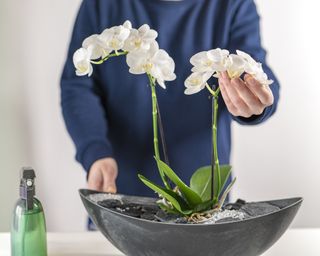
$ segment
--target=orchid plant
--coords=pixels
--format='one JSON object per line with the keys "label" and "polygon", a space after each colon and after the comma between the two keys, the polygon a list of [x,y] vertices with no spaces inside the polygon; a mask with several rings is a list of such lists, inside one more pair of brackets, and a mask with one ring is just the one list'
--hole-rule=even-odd
{"label": "orchid plant", "polygon": [[93,64],[101,64],[111,58],[126,55],[126,61],[129,67],[129,72],[133,74],[146,74],[149,80],[151,90],[154,152],[160,176],[165,186],[158,185],[139,174],[138,176],[142,182],[157,193],[161,198],[158,202],[159,206],[165,211],[193,218],[196,214],[206,214],[212,211],[219,210],[223,204],[234,183],[235,179],[224,189],[231,172],[231,165],[220,165],[218,155],[217,141],[218,99],[220,91],[219,86],[210,86],[208,80],[212,77],[218,77],[223,72],[227,72],[230,78],[240,77],[244,72],[250,74],[263,85],[267,86],[272,83],[264,72],[261,64],[257,62],[249,55],[241,51],[237,51],[237,54],[229,54],[229,51],[219,48],[195,54],[190,61],[193,66],[192,73],[185,81],[185,94],[189,95],[197,93],[206,88],[213,98],[212,111],[212,160],[211,165],[202,167],[195,171],[191,178],[189,187],[182,181],[169,166],[167,161],[162,161],[160,157],[158,131],[159,124],[161,139],[164,140],[161,118],[159,118],[159,109],[157,101],[156,84],[165,89],[165,82],[175,80],[175,63],[165,50],[160,49],[156,40],[158,33],[146,24],[137,29],[133,28],[130,21],[126,21],[123,25],[107,28],[100,34],[92,35],[84,40],[81,48],[74,53],[73,60],[77,75],[82,76],[86,75],[91,76],[93,72]]}

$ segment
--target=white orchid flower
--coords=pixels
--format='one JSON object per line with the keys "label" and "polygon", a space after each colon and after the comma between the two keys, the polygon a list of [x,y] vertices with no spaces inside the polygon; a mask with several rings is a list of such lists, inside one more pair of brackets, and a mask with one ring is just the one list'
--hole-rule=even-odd
{"label": "white orchid flower", "polygon": [[127,58],[126,60],[129,67],[129,72],[133,74],[139,74],[150,73],[151,69],[154,65],[150,62],[152,58],[159,49],[159,47],[157,43],[156,42],[151,45],[150,49],[146,51],[144,50],[135,51],[128,53]]}
{"label": "white orchid flower", "polygon": [[191,63],[194,67],[192,68],[192,72],[212,72],[210,73],[225,71],[226,69],[226,61],[230,51],[218,48],[209,51],[205,51],[198,53],[191,57],[190,61]]}
{"label": "white orchid flower", "polygon": [[132,23],[128,20],[127,20],[123,23],[123,27],[130,30],[132,29]]}
{"label": "white orchid flower", "polygon": [[209,80],[211,76],[211,72],[194,72],[185,80],[185,84],[186,90],[183,92],[187,95],[189,95],[194,94],[199,92],[206,87],[207,81]]}
{"label": "white orchid flower", "polygon": [[153,65],[155,66],[151,70],[150,74],[157,79],[158,84],[165,89],[166,87],[164,82],[167,81],[172,81],[176,79],[176,76],[174,72],[175,68],[175,64],[174,61],[165,50],[159,49],[155,54],[152,59]]}
{"label": "white orchid flower", "polygon": [[242,51],[238,50],[237,49],[237,54],[242,57],[245,61],[246,62],[245,69],[244,71],[249,74],[253,76],[257,81],[263,85],[269,85],[273,83],[273,80],[268,80],[267,74],[263,71],[262,64],[258,62],[257,62],[248,54]]}
{"label": "white orchid flower", "polygon": [[230,54],[226,62],[227,72],[230,78],[237,78],[241,76],[245,70],[246,64],[245,60],[240,56],[234,54]]}
{"label": "white orchid flower", "polygon": [[129,52],[134,50],[138,50],[143,49],[141,50],[146,50],[150,49],[150,45],[154,42],[158,35],[158,33],[154,30],[150,29],[149,25],[145,24],[138,29],[132,29],[129,37],[125,42],[123,49],[124,50]]}
{"label": "white orchid flower", "polygon": [[93,69],[92,65],[90,61],[92,55],[91,51],[84,48],[80,48],[74,53],[73,57],[73,61],[74,65],[76,68],[76,75],[81,76],[87,75],[90,76],[92,75]]}
{"label": "white orchid flower", "polygon": [[111,51],[110,49],[106,49],[103,47],[103,43],[100,39],[99,35],[95,34],[90,36],[83,41],[82,46],[83,48],[88,49],[90,48],[91,53],[92,51],[91,58],[92,60],[96,60],[97,59],[106,57]]}
{"label": "white orchid flower", "polygon": [[270,79],[268,79],[268,77],[266,73],[264,72],[257,72],[259,73],[255,73],[253,76],[259,83],[265,86],[267,86],[271,85],[274,81]]}
{"label": "white orchid flower", "polygon": [[166,88],[164,82],[167,81],[172,81],[176,79],[176,75],[174,74],[175,64],[172,58],[168,54],[167,52],[159,48],[158,44],[155,42],[150,45],[150,50],[139,50],[131,52],[127,55],[127,63],[130,68],[129,72],[133,74],[142,74],[146,73],[149,74],[155,78],[161,87]]}
{"label": "white orchid flower", "polygon": [[132,26],[130,21],[126,21],[123,25],[111,27],[104,30],[99,36],[99,40],[101,40],[103,44],[103,48],[104,48],[106,52],[109,52],[121,50],[124,46],[125,41],[128,39]]}

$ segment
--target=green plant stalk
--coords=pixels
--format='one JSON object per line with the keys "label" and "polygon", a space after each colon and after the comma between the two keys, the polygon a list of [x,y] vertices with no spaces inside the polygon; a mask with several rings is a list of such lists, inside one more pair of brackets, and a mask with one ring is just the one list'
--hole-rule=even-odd
{"label": "green plant stalk", "polygon": [[[219,199],[219,195],[221,188],[221,177],[220,166],[218,157],[217,138],[217,128],[218,106],[218,101],[220,90],[219,86],[215,91],[207,84],[206,83],[206,87],[213,97],[212,102],[212,147],[213,145],[211,168],[211,200],[218,201]],[[215,173],[216,171],[217,183],[217,194],[214,193],[215,187],[214,189]]]}
{"label": "green plant stalk", "polygon": [[218,200],[220,189],[221,191],[221,177],[219,160],[218,156],[217,139],[217,127],[218,107],[218,102],[219,88],[215,91],[215,95],[213,95],[213,117],[212,134],[213,152],[214,164],[214,168],[212,165],[212,189],[214,186],[214,171],[216,171],[217,176],[217,194],[212,196],[215,198],[211,198],[217,200]]}
{"label": "green plant stalk", "polygon": [[154,149],[155,157],[158,159],[160,159],[159,146],[158,135],[157,118],[157,110],[156,106],[157,102],[156,91],[155,86],[152,82],[151,86],[152,104],[152,108],[153,126],[153,133],[154,137],[153,139],[154,145]]}
{"label": "green plant stalk", "polygon": [[[149,79],[151,89],[152,97],[152,113],[153,121],[154,149],[155,157],[160,160],[161,160],[159,150],[158,129],[158,105],[156,93],[156,82],[154,77],[148,73],[147,74],[147,75]],[[109,58],[116,57],[124,55],[126,55],[129,53],[126,51],[120,51],[122,52],[115,51],[114,53],[110,54],[103,58],[97,61],[91,61],[92,64],[101,64],[108,60]],[[166,162],[169,164],[168,157],[167,158],[166,146],[164,140],[164,135],[162,129],[162,125],[161,118],[159,115],[159,120],[162,136],[162,141],[164,149],[164,153]],[[166,177],[164,173],[159,168],[159,172],[162,180],[166,188],[171,190],[171,187],[166,179]]]}
{"label": "green plant stalk", "polygon": [[108,60],[108,59],[112,57],[116,57],[124,55],[126,55],[129,53],[126,51],[122,51],[124,52],[116,52],[112,54],[107,55],[106,57],[100,60],[96,61],[91,61],[92,64],[101,64]]}
{"label": "green plant stalk", "polygon": [[170,165],[168,156],[166,142],[164,132],[163,125],[162,121],[161,114],[158,102],[157,103],[157,107],[158,121],[160,136],[161,141],[162,145],[162,150],[165,162],[164,160],[164,162],[168,165]]}
{"label": "green plant stalk", "polygon": [[[156,159],[161,159],[160,156],[159,149],[158,130],[158,121],[157,102],[156,88],[155,79],[149,74],[147,74],[149,79],[151,89],[152,103],[152,109],[153,129],[153,133],[154,151]],[[167,181],[164,173],[158,168],[162,180],[164,184],[167,189],[171,189]]]}

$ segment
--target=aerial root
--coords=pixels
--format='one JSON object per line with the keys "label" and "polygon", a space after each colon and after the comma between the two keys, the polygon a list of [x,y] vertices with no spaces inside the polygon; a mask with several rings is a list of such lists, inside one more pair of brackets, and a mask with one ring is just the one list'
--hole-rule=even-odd
{"label": "aerial root", "polygon": [[220,210],[220,208],[216,208],[200,213],[194,213],[189,217],[187,218],[188,222],[197,224],[198,223],[202,223],[210,219],[214,213],[219,212]]}

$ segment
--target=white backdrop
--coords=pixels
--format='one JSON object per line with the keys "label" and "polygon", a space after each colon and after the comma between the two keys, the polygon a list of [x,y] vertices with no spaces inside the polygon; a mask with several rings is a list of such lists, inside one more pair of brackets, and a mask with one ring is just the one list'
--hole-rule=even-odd
{"label": "white backdrop", "polygon": [[[8,230],[12,207],[17,196],[19,168],[23,165],[32,165],[38,173],[37,185],[37,194],[43,202],[46,213],[48,229],[52,231],[79,231],[85,228],[85,213],[76,190],[85,186],[85,174],[74,160],[74,148],[64,126],[61,115],[59,100],[59,80],[79,0],[30,0],[26,1],[12,0],[2,0],[0,4],[1,59],[0,114],[0,176],[0,201],[0,231]],[[303,207],[294,224],[299,227],[320,227],[320,219],[317,217],[320,207],[317,203],[320,189],[317,185],[320,178],[319,166],[320,124],[319,112],[320,108],[318,79],[320,34],[318,32],[319,16],[317,12],[319,6],[318,1],[308,0],[303,2],[296,0],[256,0],[262,19],[262,31],[263,41],[269,53],[269,62],[281,81],[281,98],[278,111],[270,121],[260,126],[250,127],[233,126],[233,140],[232,163],[238,180],[234,190],[234,198],[240,197],[249,200],[258,200],[297,196],[305,197]]]}

